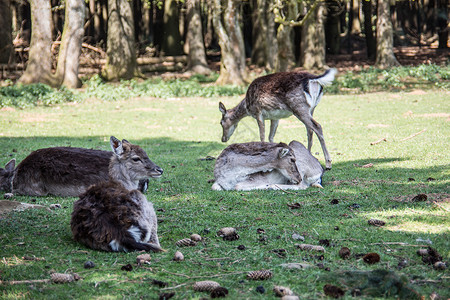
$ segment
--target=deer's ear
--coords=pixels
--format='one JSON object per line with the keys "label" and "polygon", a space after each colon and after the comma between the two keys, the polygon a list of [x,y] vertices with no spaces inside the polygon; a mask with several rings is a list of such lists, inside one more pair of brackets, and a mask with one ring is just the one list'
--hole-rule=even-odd
{"label": "deer's ear", "polygon": [[219,108],[220,112],[224,115],[226,114],[226,109],[223,103],[221,102],[219,102]]}
{"label": "deer's ear", "polygon": [[120,155],[123,154],[124,150],[123,149],[122,142],[113,136],[112,137],[111,135],[110,140],[111,147],[113,151],[116,155]]}
{"label": "deer's ear", "polygon": [[288,154],[289,154],[290,150],[287,148],[282,148],[279,152],[279,158],[283,158],[284,157]]}
{"label": "deer's ear", "polygon": [[5,166],[5,171],[9,172],[13,172],[15,167],[16,160],[15,159],[11,159]]}

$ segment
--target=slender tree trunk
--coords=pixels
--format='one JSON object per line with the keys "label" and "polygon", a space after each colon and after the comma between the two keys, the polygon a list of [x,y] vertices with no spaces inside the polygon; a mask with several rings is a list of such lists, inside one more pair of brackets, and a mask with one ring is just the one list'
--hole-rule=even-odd
{"label": "slender tree trunk", "polygon": [[188,58],[187,69],[195,73],[205,74],[209,74],[211,71],[207,64],[205,49],[203,39],[203,35],[201,18],[200,13],[200,0],[186,0],[187,12],[187,22],[188,26],[186,39],[188,46]]}
{"label": "slender tree trunk", "polygon": [[108,80],[129,79],[138,75],[135,47],[134,32],[134,26],[132,12],[130,2],[127,0],[108,0],[108,10],[109,14],[107,40],[107,57],[106,64],[101,74]]}
{"label": "slender tree trunk", "polygon": [[[220,0],[214,0],[214,6],[213,10],[214,14],[213,19],[215,31],[218,36],[221,50],[221,60],[220,75],[215,84],[230,84],[241,85],[245,83],[247,78],[245,59],[245,53],[243,37],[238,19],[238,0],[224,0],[222,4]],[[225,10],[221,10],[224,5]]]}
{"label": "slender tree trunk", "polygon": [[303,68],[308,69],[321,69],[325,67],[325,44],[324,21],[324,5],[319,5],[309,18],[308,17],[302,29],[300,64]]}
{"label": "slender tree trunk", "polygon": [[437,22],[438,40],[439,46],[437,46],[441,49],[446,49],[447,47],[449,34],[448,25],[448,6],[446,5],[448,0],[437,0]]}
{"label": "slender tree trunk", "polygon": [[340,51],[341,42],[340,44],[340,15],[341,9],[336,2],[328,2],[327,5],[327,11],[328,11],[325,24],[326,48],[329,53],[334,54],[338,54]]}
{"label": "slender tree trunk", "polygon": [[[295,58],[293,42],[294,38],[294,32],[292,27],[284,24],[279,24],[277,31],[278,57],[278,63],[276,67],[277,72],[283,71],[287,71],[295,66]],[[287,20],[295,20],[297,17],[298,9],[297,0],[289,0],[285,5],[285,13]]]}
{"label": "slender tree trunk", "polygon": [[257,65],[265,67],[267,71],[274,71],[278,63],[277,55],[273,55],[278,52],[277,42],[276,38],[274,17],[271,6],[273,1],[263,0],[256,0],[254,4],[253,25],[253,31],[252,62]]}
{"label": "slender tree trunk", "polygon": [[375,65],[380,68],[387,68],[400,65],[395,56],[393,50],[393,33],[392,24],[390,18],[390,0],[378,0],[377,23],[377,40],[376,61]]}
{"label": "slender tree trunk", "polygon": [[65,0],[65,20],[61,45],[59,50],[58,63],[55,75],[58,82],[70,88],[76,88],[82,85],[78,77],[79,59],[80,59],[82,39],[84,32],[85,6],[84,2],[79,0]]}
{"label": "slender tree trunk", "polygon": [[[350,10],[351,18],[351,34],[357,35],[361,33],[361,28],[359,15],[360,5],[360,0],[351,0],[351,12]],[[364,1],[368,1],[366,0],[361,0]]]}
{"label": "slender tree trunk", "polygon": [[14,50],[12,42],[12,25],[11,8],[11,4],[10,0],[0,0],[0,59],[0,63],[11,63],[14,59]]}
{"label": "slender tree trunk", "polygon": [[26,70],[20,78],[18,82],[25,84],[38,83],[43,83],[51,85],[55,85],[51,70],[52,64],[52,56],[51,51],[52,37],[51,12],[50,1],[46,0],[30,0],[32,30],[29,54],[29,58]]}
{"label": "slender tree trunk", "polygon": [[176,0],[165,0],[164,9],[164,18],[163,16],[164,24],[164,33],[162,46],[162,50],[165,55],[183,55],[183,49],[181,43],[182,40],[179,29],[179,16],[178,5]]}
{"label": "slender tree trunk", "polygon": [[372,26],[372,4],[371,0],[364,0],[362,6],[362,8],[364,16],[364,29],[367,51],[367,56],[370,60],[374,60],[375,59],[376,51],[376,40],[375,40],[373,31]]}

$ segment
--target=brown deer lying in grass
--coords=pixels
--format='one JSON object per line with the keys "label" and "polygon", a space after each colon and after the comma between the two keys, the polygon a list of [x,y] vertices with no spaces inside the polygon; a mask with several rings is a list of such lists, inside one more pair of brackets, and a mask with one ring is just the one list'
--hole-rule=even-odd
{"label": "brown deer lying in grass", "polygon": [[238,183],[235,187],[236,190],[275,189],[276,190],[280,189],[285,190],[291,189],[296,190],[302,190],[312,186],[322,188],[321,182],[324,170],[319,161],[306,149],[304,145],[297,141],[293,141],[288,145],[293,151],[295,155],[297,168],[301,176],[301,182],[298,184],[290,184],[289,180],[278,171],[276,169],[269,172],[260,172],[249,175],[246,180]]}
{"label": "brown deer lying in grass", "polygon": [[[70,147],[54,147],[50,148],[38,149],[30,154],[15,168],[15,158],[6,164],[4,169],[0,168],[0,190],[22,195],[39,196],[53,195],[67,197],[77,197],[86,190],[89,186],[98,182],[108,180],[108,166],[113,152],[107,151]],[[139,190],[145,192],[147,188],[148,178],[139,182]]]}
{"label": "brown deer lying in grass", "polygon": [[336,69],[330,69],[323,74],[318,76],[305,72],[284,72],[276,73],[257,78],[250,84],[245,97],[237,106],[231,109],[227,110],[222,102],[219,103],[219,109],[222,114],[221,124],[223,129],[222,142],[227,142],[235,130],[240,120],[247,116],[251,116],[257,120],[261,141],[265,142],[265,129],[264,120],[271,120],[269,139],[272,143],[279,123],[279,119],[286,118],[293,114],[304,123],[307,129],[308,143],[308,150],[311,151],[312,143],[312,136],[313,132],[318,136],[325,158],[327,169],[331,169],[331,159],[326,147],[321,126],[318,122],[313,119],[314,109],[318,104],[323,94],[323,86],[331,84],[334,79],[336,73]]}
{"label": "brown deer lying in grass", "polygon": [[71,219],[71,229],[75,240],[93,249],[108,251],[131,251],[135,250],[156,251],[162,251],[157,234],[157,218],[153,206],[140,191],[136,190],[139,180],[150,177],[162,176],[163,170],[152,162],[140,147],[132,144],[125,140],[120,141],[111,136],[110,143],[114,153],[109,164],[109,180],[92,185],[74,204],[74,208]]}
{"label": "brown deer lying in grass", "polygon": [[239,183],[248,180],[249,175],[260,172],[268,172],[276,170],[280,175],[286,178],[286,180],[296,184],[300,182],[300,175],[296,166],[293,151],[288,145],[281,143],[249,142],[251,143],[233,144],[224,149],[217,159],[215,165],[214,173],[215,181],[212,187],[213,190],[234,190]]}

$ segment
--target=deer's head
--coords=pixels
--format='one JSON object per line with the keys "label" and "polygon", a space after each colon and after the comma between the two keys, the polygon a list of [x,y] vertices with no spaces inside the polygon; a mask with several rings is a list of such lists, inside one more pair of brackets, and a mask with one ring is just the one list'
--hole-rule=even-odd
{"label": "deer's head", "polygon": [[236,129],[238,122],[234,122],[231,118],[231,115],[222,102],[220,102],[219,105],[219,109],[222,114],[222,118],[220,122],[220,123],[223,129],[222,142],[227,142]]}

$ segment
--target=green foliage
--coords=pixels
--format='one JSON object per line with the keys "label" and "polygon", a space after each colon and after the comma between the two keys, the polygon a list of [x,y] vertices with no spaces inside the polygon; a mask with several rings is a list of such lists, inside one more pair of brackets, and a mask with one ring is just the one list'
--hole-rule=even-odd
{"label": "green foliage", "polygon": [[35,106],[38,105],[42,105],[47,106],[67,102],[77,101],[77,98],[72,91],[64,87],[58,89],[54,89],[44,84],[32,84],[30,85],[17,85],[4,87],[0,88],[0,107],[13,106],[22,108]]}
{"label": "green foliage", "polygon": [[414,88],[438,88],[448,90],[450,89],[450,66],[440,66],[432,64],[409,67],[397,67],[386,70],[377,69],[373,67],[368,68],[358,72],[354,72],[350,71],[338,76],[336,80],[331,87],[327,89],[328,92],[336,94],[341,93],[352,93],[370,92],[392,90],[402,90]]}

